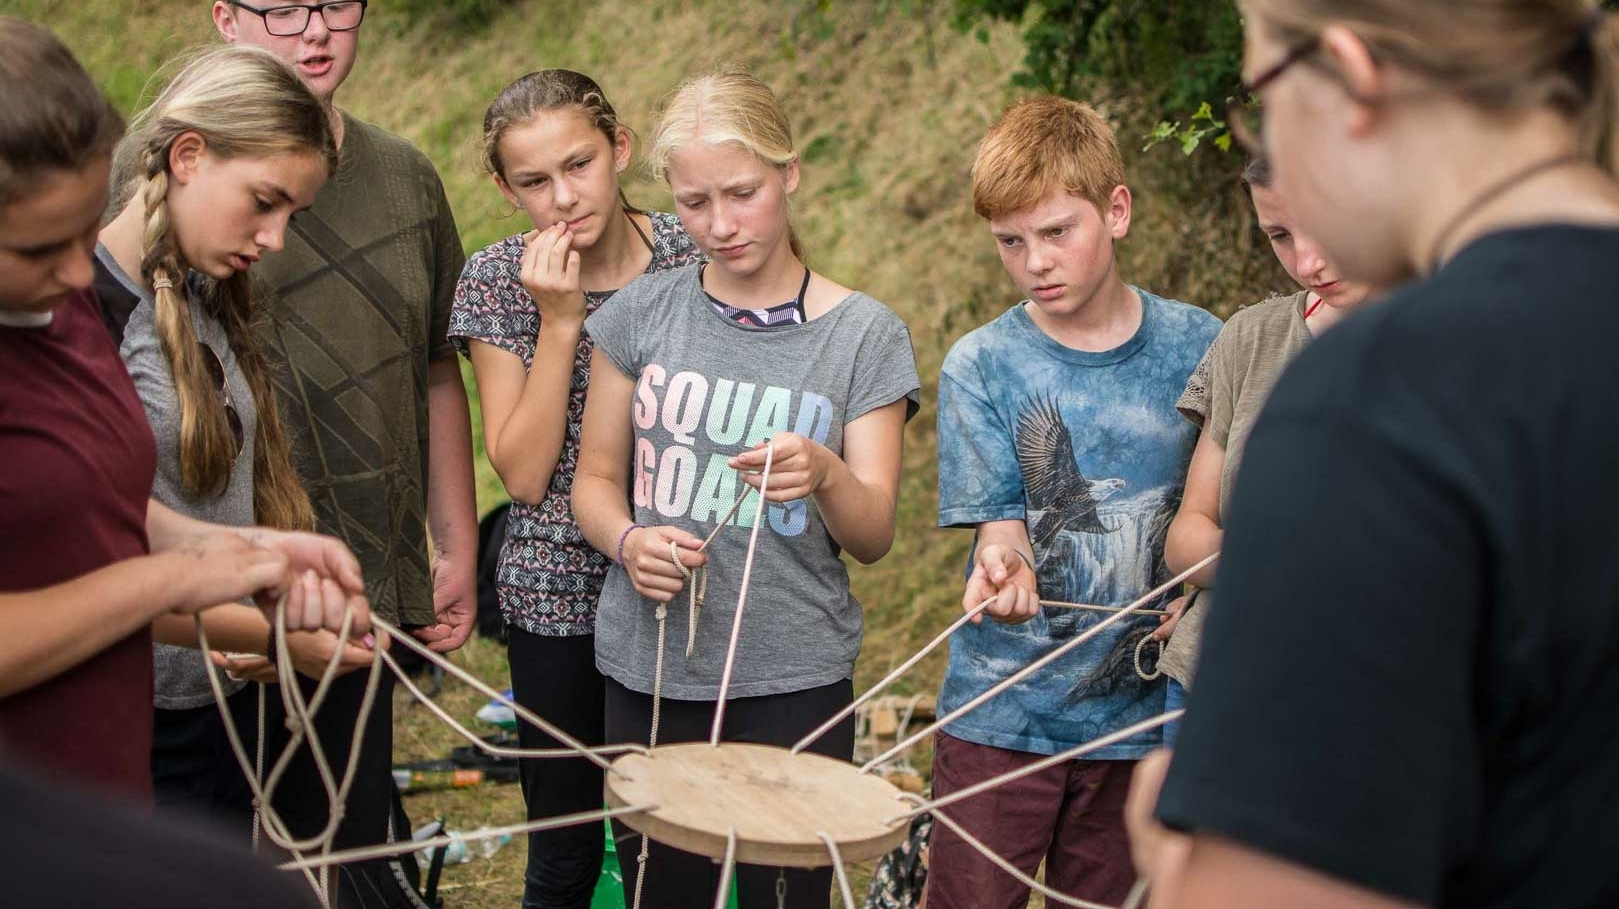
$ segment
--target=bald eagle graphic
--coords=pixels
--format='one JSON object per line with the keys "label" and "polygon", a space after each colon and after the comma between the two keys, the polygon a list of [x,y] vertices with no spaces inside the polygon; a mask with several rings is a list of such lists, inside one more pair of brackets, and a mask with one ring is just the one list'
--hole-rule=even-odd
{"label": "bald eagle graphic", "polygon": [[1042,552],[1064,530],[1101,534],[1113,530],[1102,523],[1097,513],[1097,505],[1126,485],[1124,480],[1113,478],[1090,481],[1083,476],[1077,466],[1071,433],[1063,421],[1056,400],[1049,399],[1028,401],[1019,411],[1016,429],[1016,450],[1030,510],[1044,512],[1030,530],[1031,541],[1037,553]]}

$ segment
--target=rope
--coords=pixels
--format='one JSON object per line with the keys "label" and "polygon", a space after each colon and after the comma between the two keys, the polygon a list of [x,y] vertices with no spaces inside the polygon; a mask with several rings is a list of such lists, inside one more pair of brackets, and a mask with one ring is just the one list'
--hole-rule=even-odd
{"label": "rope", "polygon": [[[256,726],[257,736],[255,752],[254,779],[263,779],[266,748],[267,683],[257,683],[257,709]],[[262,808],[255,796],[252,803],[253,813],[251,828],[251,850],[256,855],[259,851],[262,823]]]}
{"label": "rope", "polygon": [[828,833],[821,831],[816,834],[827,847],[840,893],[844,909],[859,909],[854,900],[845,865],[836,842]]}
{"label": "rope", "polygon": [[[656,748],[661,718],[661,697],[667,617],[668,613],[667,603],[659,603],[656,610],[657,635],[648,750]],[[650,839],[644,832],[641,836],[641,846],[637,859],[637,871],[632,904],[632,909],[640,909],[650,850]]]}
{"label": "rope", "polygon": [[[701,609],[705,604],[708,585],[708,570],[706,564],[695,571],[697,582],[688,589],[688,633],[685,655],[688,660],[695,654],[696,628]],[[718,521],[714,530],[702,541],[697,551],[704,552],[721,530],[735,517],[751,490],[744,488],[725,515]],[[670,559],[686,580],[691,581],[695,574],[680,562],[678,545],[670,540]],[[767,463],[770,456],[767,451]]]}
{"label": "rope", "polygon": [[1145,594],[1119,611],[1054,649],[1042,657],[973,698],[955,710],[897,744],[893,748],[863,765],[860,771],[868,772],[944,726],[958,719],[1086,642],[1104,630],[1124,620],[1149,602],[1160,596],[1220,557],[1216,552]]}
{"label": "rope", "polygon": [[[293,735],[267,780],[262,779],[262,761],[257,774],[251,766],[225,697],[219,669],[210,659],[203,662],[233,752],[253,792],[259,820],[271,841],[297,858],[314,848],[328,854],[342,817],[342,806],[355,775],[365,725],[359,724],[342,783],[336,782],[312,726],[312,706],[323,700],[341,656],[341,649],[335,650],[312,699],[306,702],[292,675],[291,659],[282,659],[277,665],[284,705],[289,706],[287,724]],[[312,838],[296,840],[273,805],[272,795],[296,748],[308,737],[318,773],[333,810],[325,828]],[[367,715],[373,703],[380,679],[381,658],[374,657],[359,715]],[[285,597],[276,606],[274,626],[280,654],[291,652],[286,648]],[[324,872],[319,879],[307,868],[303,872],[323,907],[329,907],[328,880]],[[200,614],[193,618],[201,651],[211,651]],[[339,638],[347,640],[354,616],[351,605],[344,617]],[[262,732],[264,710],[260,709],[261,747],[265,737]]]}
{"label": "rope", "polygon": [[307,870],[330,867],[351,862],[396,856],[425,849],[432,850],[458,840],[465,842],[503,836],[518,837],[528,833],[587,823],[596,823],[613,818],[658,810],[656,805],[631,806],[565,815],[464,834],[446,834],[422,841],[408,840],[335,852],[317,858],[301,859],[285,863],[278,867],[287,870]]}
{"label": "rope", "polygon": [[[419,653],[434,664],[477,689],[510,705],[518,715],[572,748],[551,750],[495,749],[457,723],[421,692],[382,646],[375,649],[342,781],[336,780],[313,720],[331,688],[341,662],[342,647],[334,649],[311,696],[306,700],[289,656],[284,597],[276,608],[273,622],[277,651],[284,656],[275,666],[290,735],[288,744],[265,775],[267,693],[262,684],[259,691],[258,744],[251,764],[226,699],[219,668],[207,659],[204,666],[232,750],[253,793],[255,847],[259,830],[294,859],[286,867],[301,871],[323,906],[329,907],[330,867],[343,862],[399,854],[424,848],[424,844],[408,841],[333,854],[332,847],[357,770],[368,717],[374,705],[384,666],[397,674],[416,698],[429,704],[437,715],[487,749],[507,752],[514,756],[553,756],[558,752],[583,756],[613,773],[608,761],[570,736],[417,642],[414,638],[379,617],[373,616],[373,628]],[[331,810],[325,827],[312,837],[296,839],[274,806],[274,794],[296,751],[306,741]],[[212,650],[200,615],[195,619],[199,648],[204,652]],[[354,617],[352,604],[346,612],[337,637],[347,642]],[[558,826],[585,821],[564,818],[533,822]],[[639,745],[597,749],[606,753],[640,749]],[[519,825],[511,831],[549,829],[544,826]],[[307,858],[304,853],[319,850],[319,857]],[[509,831],[504,828],[487,834],[491,837]],[[619,813],[652,808],[620,809]]]}
{"label": "rope", "polygon": [[[769,475],[773,460],[773,446],[767,446],[759,493],[759,503],[747,554],[730,644],[724,669],[714,724],[712,743],[717,745],[726,691],[728,687],[753,558],[765,506]],[[661,697],[668,607],[660,602],[656,608],[657,634],[649,741],[649,749],[656,748],[661,719]],[[688,636],[686,654],[688,660],[694,652],[697,617],[706,595],[708,575],[706,565],[701,567],[696,582],[692,583],[693,573],[681,563],[678,543],[670,540],[670,559],[688,581],[689,605]],[[650,849],[650,839],[642,833],[640,851],[637,857],[637,872],[631,909],[640,909]],[[696,551],[703,552],[735,515],[751,490],[745,489],[713,530]]]}
{"label": "rope", "polygon": [[[1088,604],[1048,600],[1039,600],[1037,604],[1046,607],[1092,611],[1096,612],[1113,613],[1119,612],[1127,607]],[[1133,611],[1138,615],[1165,616],[1169,613],[1165,610],[1143,608]]]}
{"label": "rope", "polygon": [[[1161,664],[1165,645],[1148,634],[1139,639],[1134,649],[1134,667],[1137,674],[1143,681],[1154,681],[1163,675]],[[1150,674],[1143,668],[1142,651],[1149,642],[1156,643],[1158,652],[1154,667]]]}
{"label": "rope", "polygon": [[763,523],[768,490],[768,484],[773,462],[773,446],[767,446],[765,463],[761,475],[758,505],[744,563],[744,568],[739,588],[738,599],[727,649],[709,743],[717,748],[721,736],[727,696],[731,680],[759,534]]}
{"label": "rope", "polygon": [[730,886],[736,863],[737,840],[735,826],[728,827],[726,852],[721,868],[721,874],[714,904],[714,909],[725,909],[728,901]]}
{"label": "rope", "polygon": [[932,651],[951,637],[954,633],[995,602],[995,598],[990,598],[962,615],[943,632],[858,698],[792,746],[791,752],[797,754],[829,731],[840,722],[912,668]]}
{"label": "rope", "polygon": [[[417,687],[383,646],[375,648],[347,764],[340,781],[335,778],[313,722],[337,675],[343,648],[335,648],[311,696],[305,699],[290,657],[275,664],[291,739],[265,776],[267,688],[259,685],[259,746],[251,764],[225,699],[219,668],[208,659],[205,669],[233,751],[254,793],[253,839],[256,849],[260,831],[294,858],[280,867],[302,872],[327,908],[330,868],[344,863],[392,856],[451,843],[449,834],[422,842],[406,841],[335,852],[331,848],[355,774],[368,716],[373,707],[384,667],[395,673],[412,695],[461,735],[490,754],[513,757],[583,756],[610,773],[616,773],[605,756],[633,751],[645,754],[656,748],[661,720],[662,682],[668,606],[660,603],[649,746],[617,745],[591,749],[381,618],[373,617],[373,627],[456,678],[513,709],[517,716],[546,732],[566,747],[549,749],[517,749],[490,745],[457,721]],[[1052,891],[989,850],[938,809],[1030,773],[1117,742],[1180,717],[1184,711],[1172,711],[931,802],[909,794],[900,796],[917,807],[893,821],[928,813],[1017,880],[1058,903],[1083,909],[1111,909]],[[1041,601],[1042,604],[1114,612],[1111,616],[861,767],[866,773],[928,735],[1033,674],[1104,629],[1134,613],[1159,614],[1142,606],[1218,558],[1217,552],[1127,606],[1115,608]],[[273,804],[273,795],[294,754],[306,739],[332,811],[325,828],[313,837],[295,839]],[[763,523],[774,451],[767,447],[754,522],[748,545],[711,732],[711,746],[719,743],[760,530]],[[875,686],[791,748],[797,754],[911,668],[992,603],[991,599],[964,613],[952,625]],[[657,810],[656,805],[626,807],[539,820],[457,836],[464,841],[506,835],[512,836]],[[694,651],[696,617],[706,597],[706,570],[697,578],[679,562],[677,546],[670,554],[690,583],[687,657]],[[827,845],[845,906],[855,906],[846,870],[835,840],[823,831],[818,836]],[[726,855],[715,909],[723,906],[736,863],[736,830],[728,828]],[[278,652],[288,655],[285,598],[276,607],[273,625]],[[633,906],[640,909],[650,842],[643,834]],[[746,489],[697,550],[702,552],[732,520],[751,491]],[[352,604],[345,613],[338,637],[347,642],[354,617]],[[200,649],[211,651],[200,616],[195,619]],[[913,697],[906,711],[906,727],[919,699]],[[302,855],[318,848],[318,857]]]}
{"label": "rope", "polygon": [[646,753],[646,747],[637,744],[627,743],[580,749],[562,748],[527,749],[493,745],[457,720],[414,683],[406,672],[391,655],[385,652],[382,658],[412,696],[454,731],[484,752],[492,756],[510,758],[556,758],[588,756],[592,755],[603,756],[627,753]]}
{"label": "rope", "polygon": [[[688,660],[694,655],[697,624],[702,606],[705,604],[708,582],[708,572],[707,565],[697,567],[696,582],[688,584],[688,632],[685,655]],[[670,559],[688,582],[692,581],[695,574],[680,561],[678,542],[669,540]]]}

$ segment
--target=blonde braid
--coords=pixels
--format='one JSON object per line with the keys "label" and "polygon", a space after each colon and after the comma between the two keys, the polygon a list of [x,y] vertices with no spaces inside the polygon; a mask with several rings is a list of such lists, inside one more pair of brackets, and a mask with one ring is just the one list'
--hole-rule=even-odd
{"label": "blonde braid", "polygon": [[253,397],[257,416],[254,453],[255,523],[280,529],[306,531],[313,530],[315,522],[311,500],[293,463],[287,432],[279,410],[278,399],[270,367],[252,331],[253,314],[249,278],[245,273],[238,273],[227,281],[216,285],[209,309],[220,321]]}
{"label": "blonde braid", "polygon": [[147,150],[141,193],[145,209],[141,272],[154,291],[154,325],[172,374],[180,412],[180,477],[182,489],[192,496],[213,496],[222,493],[228,484],[236,448],[222,399],[200,352],[184,282],[186,270],[174,239],[167,206],[167,194],[170,182],[167,167],[168,144]]}

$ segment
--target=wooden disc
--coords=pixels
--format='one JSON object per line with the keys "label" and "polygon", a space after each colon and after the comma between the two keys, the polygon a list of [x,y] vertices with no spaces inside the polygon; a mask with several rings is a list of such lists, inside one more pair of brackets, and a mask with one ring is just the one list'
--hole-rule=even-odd
{"label": "wooden disc", "polygon": [[728,827],[737,829],[737,861],[754,864],[810,868],[831,865],[830,855],[818,833],[830,834],[846,862],[870,861],[886,854],[905,840],[910,823],[899,816],[909,807],[896,787],[875,775],[862,773],[854,765],[817,755],[757,744],[700,742],[661,746],[644,755],[631,753],[617,759],[606,777],[606,797],[611,808],[654,804],[656,810],[620,816],[621,822],[661,843],[719,860],[725,857]]}

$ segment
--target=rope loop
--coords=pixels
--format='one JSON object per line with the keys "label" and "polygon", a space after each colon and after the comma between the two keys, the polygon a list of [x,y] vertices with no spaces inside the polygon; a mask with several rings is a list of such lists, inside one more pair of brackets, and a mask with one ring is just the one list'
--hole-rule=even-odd
{"label": "rope loop", "polygon": [[[1154,681],[1163,675],[1161,664],[1164,648],[1164,644],[1148,634],[1143,636],[1137,643],[1134,654],[1134,667],[1137,674],[1143,681]],[[1149,674],[1143,667],[1142,653],[1145,646],[1149,641],[1157,644],[1158,652],[1152,672]]]}

